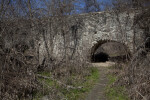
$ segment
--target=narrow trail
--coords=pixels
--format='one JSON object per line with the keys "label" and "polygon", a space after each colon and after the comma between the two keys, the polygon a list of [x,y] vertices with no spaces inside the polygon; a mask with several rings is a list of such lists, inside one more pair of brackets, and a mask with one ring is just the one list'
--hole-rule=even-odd
{"label": "narrow trail", "polygon": [[100,75],[99,78],[98,82],[96,83],[94,87],[90,92],[85,100],[107,100],[104,93],[105,92],[105,88],[107,84],[108,80],[107,79],[107,74],[109,69],[107,68],[113,65],[115,64],[112,62],[107,62],[105,63],[93,63],[93,66],[97,67],[99,70]]}

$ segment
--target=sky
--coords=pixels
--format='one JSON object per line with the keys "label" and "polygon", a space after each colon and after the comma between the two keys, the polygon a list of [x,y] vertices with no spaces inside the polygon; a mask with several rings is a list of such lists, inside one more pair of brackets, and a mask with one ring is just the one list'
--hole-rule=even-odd
{"label": "sky", "polygon": [[[76,10],[79,12],[77,13],[83,13],[85,11],[81,11],[84,10],[81,8],[84,8],[85,5],[84,0],[77,0],[80,2],[76,3],[77,8],[78,6],[82,9],[82,10],[78,10],[80,9]],[[111,1],[113,0],[96,0],[99,2],[103,2],[105,4],[111,4]],[[39,2],[42,0],[36,0],[39,7],[42,8],[40,7],[44,8],[44,6]],[[104,8],[103,4],[101,7],[101,10],[105,9]]]}

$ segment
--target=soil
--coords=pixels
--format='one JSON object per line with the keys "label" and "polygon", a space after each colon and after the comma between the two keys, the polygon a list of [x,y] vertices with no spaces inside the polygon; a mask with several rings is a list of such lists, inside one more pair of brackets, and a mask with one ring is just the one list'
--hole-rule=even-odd
{"label": "soil", "polygon": [[116,63],[110,62],[107,62],[103,63],[92,63],[93,65],[94,66],[98,68],[100,73],[99,79],[97,83],[96,83],[94,87],[90,92],[85,100],[107,100],[105,96],[105,92],[104,94],[105,90],[105,88],[107,84],[108,81],[107,76],[109,68],[109,67],[114,65]]}

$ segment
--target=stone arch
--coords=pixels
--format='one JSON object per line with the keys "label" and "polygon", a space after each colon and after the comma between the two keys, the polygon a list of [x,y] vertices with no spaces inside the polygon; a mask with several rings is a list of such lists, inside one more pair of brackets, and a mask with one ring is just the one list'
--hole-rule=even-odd
{"label": "stone arch", "polygon": [[[98,43],[93,44],[93,45],[91,49],[91,53],[90,56],[91,54],[90,58],[91,62],[102,62],[108,61],[110,57],[109,54],[108,54],[104,52],[102,52],[97,55],[95,55],[96,50],[104,44],[107,43],[111,42],[115,43],[119,43],[126,48],[126,55],[127,53],[129,57],[130,55],[130,51],[128,46],[124,43],[113,40],[109,40],[105,39],[106,40],[100,40],[96,42]],[[101,56],[103,57],[99,60],[96,60],[96,59],[100,57]],[[94,58],[96,58],[95,61],[94,60]]]}

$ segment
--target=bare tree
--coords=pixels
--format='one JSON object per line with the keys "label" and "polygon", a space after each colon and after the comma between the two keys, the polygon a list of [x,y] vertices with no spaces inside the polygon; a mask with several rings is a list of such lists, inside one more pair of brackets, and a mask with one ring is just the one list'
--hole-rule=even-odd
{"label": "bare tree", "polygon": [[91,12],[97,12],[101,11],[100,4],[101,3],[96,0],[84,0],[85,4],[85,12],[88,12],[86,13]]}
{"label": "bare tree", "polygon": [[[150,39],[149,41],[150,33],[150,12],[150,0],[119,0],[115,0],[114,5],[115,3],[115,8],[119,9],[117,10],[121,10],[121,8],[123,8],[125,9],[121,11],[127,10],[131,12],[131,9],[133,14],[134,12],[133,27],[133,35],[134,51],[132,54],[133,56],[130,63],[129,64],[125,71],[125,75],[123,77],[127,79],[128,80],[124,80],[124,84],[125,82],[129,82],[126,85],[131,88],[127,89],[129,90],[129,96],[134,100],[141,100],[139,99],[149,100],[150,98],[150,93],[148,87],[150,86],[148,82],[149,81],[148,76],[149,78],[149,63],[150,59],[148,55],[149,55],[150,45],[149,47]],[[127,4],[129,5],[127,9]],[[122,2],[123,3],[120,3],[120,1]],[[142,32],[138,32],[141,31],[142,29]],[[124,2],[123,2],[122,1],[126,1]]]}

